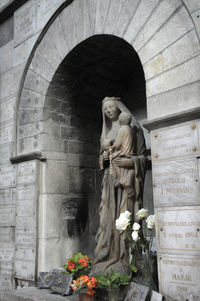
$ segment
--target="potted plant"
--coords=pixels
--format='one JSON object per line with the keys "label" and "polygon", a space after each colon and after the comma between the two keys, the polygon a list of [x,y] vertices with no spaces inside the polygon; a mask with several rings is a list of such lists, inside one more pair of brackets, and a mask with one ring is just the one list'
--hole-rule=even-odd
{"label": "potted plant", "polygon": [[113,270],[110,271],[112,272],[105,274],[107,275],[96,275],[95,278],[97,279],[98,283],[97,292],[98,300],[117,301],[119,300],[119,290],[120,286],[125,286],[129,284],[131,276],[130,275],[120,274],[120,273]]}
{"label": "potted plant", "polygon": [[79,300],[82,301],[95,301],[96,299],[95,293],[96,293],[95,289],[98,283],[95,277],[90,277],[87,275],[81,275],[77,280],[73,280],[73,284],[71,286],[74,292],[74,294],[79,294]]}
{"label": "potted plant", "polygon": [[75,280],[82,275],[88,275],[91,269],[92,260],[88,255],[84,255],[80,252],[76,253],[72,256],[73,257],[67,259],[67,263],[64,265],[65,271],[65,273],[71,275]]}

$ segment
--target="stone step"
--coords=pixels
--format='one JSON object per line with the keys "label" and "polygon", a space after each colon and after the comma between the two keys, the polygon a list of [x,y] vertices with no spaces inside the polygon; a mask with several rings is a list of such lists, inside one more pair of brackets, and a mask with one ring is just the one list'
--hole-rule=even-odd
{"label": "stone step", "polygon": [[2,295],[0,295],[0,301],[78,301],[79,299],[77,295],[73,296],[63,296],[56,294],[52,294],[51,290],[47,289],[38,289],[34,287],[30,287],[28,288],[24,288],[17,290],[6,292]]}

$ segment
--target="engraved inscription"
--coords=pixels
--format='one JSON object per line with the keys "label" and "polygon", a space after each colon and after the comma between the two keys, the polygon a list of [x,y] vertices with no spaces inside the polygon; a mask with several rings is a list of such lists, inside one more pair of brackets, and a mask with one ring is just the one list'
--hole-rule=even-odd
{"label": "engraved inscription", "polygon": [[35,228],[36,226],[36,221],[35,216],[18,216],[17,214],[16,219],[16,228],[19,229],[28,229]]}
{"label": "engraved inscription", "polygon": [[28,229],[24,230],[26,229],[18,230],[17,228],[15,237],[16,243],[17,244],[30,244],[28,245],[35,243],[36,239],[36,229]]}
{"label": "engraved inscription", "polygon": [[0,229],[0,243],[11,243],[13,242],[14,234],[13,227],[7,227],[1,226]]}
{"label": "engraved inscription", "polygon": [[14,109],[15,99],[10,99],[10,100],[0,103],[0,119],[1,123],[5,122],[13,118],[14,114]]}
{"label": "engraved inscription", "polygon": [[0,130],[0,145],[12,142],[13,132],[13,126],[11,125],[6,125],[8,126],[1,127]]}
{"label": "engraved inscription", "polygon": [[18,165],[18,184],[30,184],[35,182],[36,176],[36,162],[34,161],[35,162],[22,163]]}
{"label": "engraved inscription", "polygon": [[0,147],[0,155],[1,153],[0,160],[0,165],[8,165],[10,163],[11,149],[11,144],[7,145],[5,145]]}
{"label": "engraved inscription", "polygon": [[25,200],[29,199],[34,200],[36,197],[36,187],[33,185],[27,185],[29,186],[22,187],[18,187],[17,194],[17,199],[20,200]]}
{"label": "engraved inscription", "polygon": [[200,248],[200,206],[190,207],[185,207],[175,207],[172,209],[156,209],[157,230],[158,242],[158,246],[159,252],[165,252],[172,253],[175,251],[180,253],[199,254]]}
{"label": "engraved inscription", "polygon": [[182,160],[173,161],[165,163],[155,163],[153,167],[153,185],[154,199],[154,203],[156,207],[176,205],[185,204],[187,205],[192,204],[199,204],[200,192],[199,182],[199,178],[197,164],[197,159],[186,159]]}
{"label": "engraved inscription", "polygon": [[34,33],[36,29],[36,15],[35,13],[36,9],[35,5],[35,1],[30,1],[25,5],[24,5],[19,9],[15,12],[14,17],[14,38],[15,44],[18,44],[23,41]]}
{"label": "engraved inscription", "polygon": [[199,287],[200,269],[200,257],[190,256],[191,257],[180,255],[179,257],[167,255],[159,255],[158,260],[159,273],[160,283],[160,292],[167,297],[170,293],[170,297],[178,301],[186,300],[190,294],[195,295],[198,291]]}
{"label": "engraved inscription", "polygon": [[13,281],[12,279],[8,279],[8,277],[6,276],[0,276],[0,291],[3,290],[10,290],[14,288],[13,285]]}
{"label": "engraved inscription", "polygon": [[16,188],[10,188],[12,189],[0,190],[0,205],[14,205],[16,201]]}
{"label": "engraved inscription", "polygon": [[15,166],[7,166],[5,167],[1,167],[0,170],[0,189],[5,188],[11,187],[15,187],[16,185],[16,170]]}
{"label": "engraved inscription", "polygon": [[198,143],[198,138],[197,123],[191,122],[189,123],[185,123],[181,125],[171,127],[166,129],[162,129],[155,132],[154,130],[152,133],[152,160],[157,161],[169,158],[174,158],[194,155],[199,154],[200,151]]}
{"label": "engraved inscription", "polygon": [[12,261],[14,257],[14,245],[10,244],[0,244],[0,261]]}
{"label": "engraved inscription", "polygon": [[35,270],[35,250],[33,247],[27,248],[29,247],[24,248],[16,246],[15,265],[15,277],[23,277],[30,280],[34,280]]}
{"label": "engraved inscription", "polygon": [[15,226],[15,207],[13,206],[0,206],[0,226]]}

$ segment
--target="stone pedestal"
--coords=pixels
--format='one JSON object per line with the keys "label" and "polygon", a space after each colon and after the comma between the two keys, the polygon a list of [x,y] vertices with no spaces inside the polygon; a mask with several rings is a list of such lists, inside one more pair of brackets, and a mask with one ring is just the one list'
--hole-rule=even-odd
{"label": "stone pedestal", "polygon": [[194,120],[167,127],[152,131],[151,135],[152,147],[153,185],[154,197],[154,202],[156,218],[157,247],[158,255],[159,288],[161,293],[168,298],[178,301],[191,300],[190,295],[197,296],[200,289],[200,222],[200,188],[199,184],[200,144],[200,120]]}

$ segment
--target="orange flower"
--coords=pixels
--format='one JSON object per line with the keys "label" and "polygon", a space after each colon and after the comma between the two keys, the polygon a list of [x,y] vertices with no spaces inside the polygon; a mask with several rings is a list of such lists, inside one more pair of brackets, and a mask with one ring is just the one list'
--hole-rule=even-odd
{"label": "orange flower", "polygon": [[74,283],[72,286],[71,284],[71,287],[75,292],[76,288],[75,284]]}
{"label": "orange flower", "polygon": [[92,262],[92,259],[87,255],[85,255],[85,259],[86,258],[88,262]]}
{"label": "orange flower", "polygon": [[89,289],[89,290],[85,292],[89,295],[94,295],[95,293],[95,291],[91,289]]}
{"label": "orange flower", "polygon": [[84,258],[79,259],[78,261],[83,267],[87,267],[88,265],[88,263],[86,259]]}
{"label": "orange flower", "polygon": [[98,283],[95,277],[92,276],[90,281],[94,288]]}
{"label": "orange flower", "polygon": [[71,270],[75,268],[75,263],[72,261],[67,261],[68,264],[67,269],[71,271]]}
{"label": "orange flower", "polygon": [[87,283],[89,281],[89,277],[86,275],[81,275],[79,278],[82,283]]}

